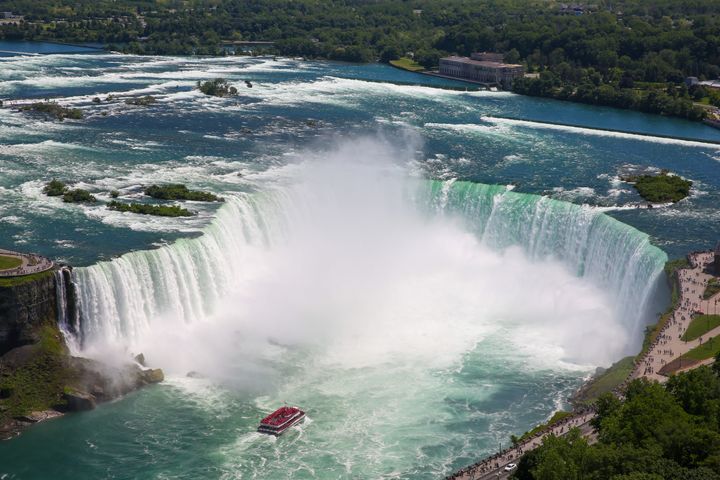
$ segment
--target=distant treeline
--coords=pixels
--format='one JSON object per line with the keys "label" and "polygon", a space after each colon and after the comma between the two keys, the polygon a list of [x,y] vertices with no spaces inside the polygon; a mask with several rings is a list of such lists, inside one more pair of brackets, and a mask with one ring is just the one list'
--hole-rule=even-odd
{"label": "distant treeline", "polygon": [[720,76],[720,6],[716,0],[653,0],[596,1],[576,11],[564,8],[562,3],[534,0],[493,0],[482,2],[463,0],[207,0],[168,0],[162,3],[146,0],[5,0],[2,9],[25,15],[25,24],[1,26],[0,33],[4,38],[41,39],[115,44],[117,49],[143,54],[223,54],[222,40],[275,41],[274,54],[363,62],[395,59],[411,52],[419,63],[429,68],[436,66],[440,56],[450,53],[466,55],[474,51],[504,51],[509,61],[524,63],[530,72],[541,72],[540,78],[518,82],[517,92],[695,118],[703,117],[703,111],[692,104],[692,99],[720,105],[720,99],[701,89],[684,90],[678,87],[686,77],[713,78]]}

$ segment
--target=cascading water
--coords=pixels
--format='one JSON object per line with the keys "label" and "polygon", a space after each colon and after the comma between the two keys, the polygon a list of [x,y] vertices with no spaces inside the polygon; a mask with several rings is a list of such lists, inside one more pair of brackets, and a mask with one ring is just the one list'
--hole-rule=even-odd
{"label": "cascading water", "polygon": [[71,268],[63,266],[55,272],[57,319],[58,325],[65,338],[66,343],[72,352],[76,353],[80,351],[81,339],[80,315],[77,303],[77,287],[74,282]]}
{"label": "cascading water", "polygon": [[[87,345],[101,348],[119,341],[131,345],[151,329],[154,324],[173,329],[200,322],[212,315],[230,291],[239,288],[237,281],[261,253],[286,241],[295,224],[312,221],[313,213],[303,209],[303,204],[311,201],[312,194],[301,188],[273,188],[261,194],[230,195],[214,221],[200,238],[181,240],[159,249],[129,253],[111,261],[75,270],[82,313],[82,335]],[[629,336],[621,351],[628,352],[638,337],[648,316],[646,305],[656,288],[667,255],[652,245],[646,235],[593,209],[534,195],[511,192],[506,187],[458,182],[427,181],[411,192],[403,192],[404,199],[414,195],[416,207],[432,216],[457,216],[486,246],[499,251],[518,246],[532,262],[550,259],[561,262],[578,277],[586,279],[610,293]]]}

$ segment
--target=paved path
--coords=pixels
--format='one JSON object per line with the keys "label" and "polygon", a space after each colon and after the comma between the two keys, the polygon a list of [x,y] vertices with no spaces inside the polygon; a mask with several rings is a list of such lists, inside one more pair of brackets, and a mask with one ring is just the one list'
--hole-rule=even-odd
{"label": "paved path", "polygon": [[52,261],[45,257],[33,254],[27,254],[1,249],[0,250],[0,255],[18,258],[22,261],[22,264],[18,267],[10,269],[0,270],[0,277],[11,277],[27,275],[42,272],[53,268],[54,264]]}
{"label": "paved path", "polygon": [[[705,269],[715,260],[712,252],[698,252],[689,255],[690,268],[681,269],[677,272],[680,291],[680,302],[656,340],[646,354],[637,362],[636,366],[628,380],[644,377],[664,383],[668,377],[660,373],[661,369],[666,365],[696,347],[707,341],[720,341],[720,338],[712,339],[720,334],[720,326],[714,329],[695,340],[688,342],[682,341],[682,336],[687,330],[695,314],[712,314],[717,309],[716,302],[720,297],[720,293],[707,300],[703,300],[703,293],[712,275],[705,273]],[[712,363],[712,359],[708,360],[702,364]],[[692,367],[699,366],[695,362]]]}
{"label": "paved path", "polygon": [[[707,300],[702,299],[709,280],[714,277],[704,271],[714,262],[714,254],[710,252],[696,252],[689,255],[690,267],[677,271],[680,294],[680,300],[677,307],[646,354],[636,362],[636,366],[623,384],[614,392],[619,396],[625,385],[634,379],[644,377],[664,383],[668,377],[659,373],[664,366],[696,347],[707,341],[720,341],[720,325],[695,340],[686,342],[681,339],[696,314],[720,314],[720,292]],[[517,446],[504,451],[463,469],[446,478],[448,479],[469,480],[487,480],[508,479],[512,472],[504,471],[506,464],[518,462],[523,453],[534,449],[541,445],[543,438],[551,434],[561,436],[565,434],[573,427],[580,428],[582,435],[593,444],[597,439],[597,434],[589,423],[595,416],[593,410],[579,413],[557,424]],[[683,371],[713,363],[714,359],[710,358],[699,362],[693,362],[677,371]]]}

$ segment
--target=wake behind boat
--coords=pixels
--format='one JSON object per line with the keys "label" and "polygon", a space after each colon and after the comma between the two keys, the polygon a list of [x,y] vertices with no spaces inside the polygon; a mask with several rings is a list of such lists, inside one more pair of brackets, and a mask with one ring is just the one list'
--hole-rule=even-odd
{"label": "wake behind boat", "polygon": [[278,436],[285,432],[289,428],[303,421],[305,417],[305,412],[296,407],[289,407],[285,406],[278,409],[269,415],[262,419],[258,427],[257,432]]}

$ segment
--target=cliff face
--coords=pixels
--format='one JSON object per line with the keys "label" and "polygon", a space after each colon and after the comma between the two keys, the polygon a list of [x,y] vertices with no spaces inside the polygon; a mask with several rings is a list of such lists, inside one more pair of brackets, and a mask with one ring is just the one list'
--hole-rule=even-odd
{"label": "cliff face", "polygon": [[0,283],[0,356],[14,348],[39,342],[38,330],[43,324],[54,323],[57,318],[56,291],[54,272],[50,271],[39,275],[31,279],[13,282],[7,281]]}

